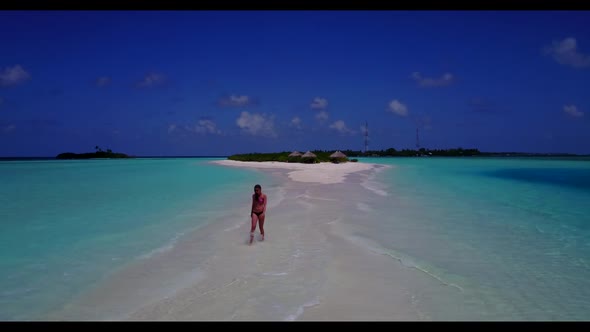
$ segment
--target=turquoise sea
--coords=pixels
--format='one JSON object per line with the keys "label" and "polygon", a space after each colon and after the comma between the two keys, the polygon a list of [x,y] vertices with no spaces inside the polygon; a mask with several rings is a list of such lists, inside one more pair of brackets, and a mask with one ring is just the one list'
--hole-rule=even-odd
{"label": "turquoise sea", "polygon": [[[432,158],[361,158],[359,162],[369,162],[393,166],[370,175],[359,192],[357,235],[369,239],[394,260],[430,275],[441,283],[458,290],[459,299],[442,299],[426,291],[416,295],[431,319],[534,320],[588,320],[590,303],[590,158]],[[217,166],[207,163],[218,158],[142,158],[131,160],[68,160],[0,161],[0,320],[37,320],[128,264],[169,248],[185,233],[193,231],[235,208],[235,202],[247,201],[254,183],[270,183],[264,173],[252,170]]]}
{"label": "turquoise sea", "polygon": [[361,161],[390,165],[394,167],[381,172],[368,181],[367,187],[384,196],[367,203],[377,218],[368,218],[362,232],[364,236],[377,241],[384,252],[406,265],[432,275],[442,283],[460,290],[462,305],[452,304],[423,293],[423,301],[430,306],[428,311],[433,319],[444,320],[450,318],[488,320],[588,320],[590,303],[590,158],[443,158],[424,157],[404,159],[365,158]]}
{"label": "turquoise sea", "polygon": [[0,320],[37,320],[46,312],[58,308],[80,292],[107,277],[111,272],[137,259],[143,259],[155,252],[169,249],[182,234],[195,229],[220,216],[229,208],[228,204],[243,196],[247,202],[253,186],[262,180],[262,172],[212,165],[207,162],[220,158],[146,159],[129,160],[21,161],[0,161]]}

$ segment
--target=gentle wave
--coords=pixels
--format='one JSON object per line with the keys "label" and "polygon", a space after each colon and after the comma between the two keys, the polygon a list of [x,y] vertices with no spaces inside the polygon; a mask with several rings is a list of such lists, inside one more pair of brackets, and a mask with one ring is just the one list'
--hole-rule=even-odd
{"label": "gentle wave", "polygon": [[162,246],[154,249],[144,254],[139,256],[139,259],[148,259],[160,254],[170,251],[175,247],[179,240],[181,236],[182,236],[186,233],[184,231],[183,233],[179,233],[170,240],[169,242]]}
{"label": "gentle wave", "polygon": [[412,268],[422,272],[437,280],[443,284],[447,286],[453,287],[458,289],[459,291],[464,292],[464,288],[454,283],[448,281],[443,277],[432,271],[433,268],[425,264],[421,264],[417,263],[415,259],[408,256],[404,254],[394,251],[394,250],[381,247],[375,244],[369,243],[369,241],[360,237],[356,236],[347,236],[352,242],[362,246],[375,253],[378,254],[384,255],[399,261],[404,267]]}
{"label": "gentle wave", "polygon": [[388,188],[384,184],[374,181],[378,174],[388,169],[393,168],[390,166],[385,166],[381,167],[375,168],[374,173],[368,175],[366,179],[361,182],[361,186],[368,190],[377,194],[381,196],[387,196],[390,194],[384,189]]}
{"label": "gentle wave", "polygon": [[413,268],[427,274],[428,275],[439,281],[444,285],[456,288],[462,292],[464,292],[464,289],[458,285],[447,281],[442,277],[438,275],[433,272],[429,271],[429,268],[424,267],[417,263],[412,259],[404,255],[402,255],[391,250],[381,249],[381,250],[373,248],[373,252],[388,256],[397,260],[405,267]]}
{"label": "gentle wave", "polygon": [[287,316],[284,320],[287,321],[294,321],[300,316],[303,314],[305,309],[319,305],[320,303],[319,297],[317,297],[312,300],[308,302],[297,308],[296,312],[293,314]]}

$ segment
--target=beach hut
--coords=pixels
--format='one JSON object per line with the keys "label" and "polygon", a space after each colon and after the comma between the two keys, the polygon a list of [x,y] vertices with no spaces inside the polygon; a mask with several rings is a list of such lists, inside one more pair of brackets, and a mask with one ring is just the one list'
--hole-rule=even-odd
{"label": "beach hut", "polygon": [[306,152],[306,153],[301,156],[302,161],[305,163],[316,163],[317,157],[316,155],[309,151]]}
{"label": "beach hut", "polygon": [[288,162],[299,162],[301,159],[302,154],[301,153],[297,151],[293,151],[292,153],[288,155]]}
{"label": "beach hut", "polygon": [[330,160],[335,163],[337,163],[342,162],[347,160],[347,156],[343,153],[339,151],[337,151],[330,155]]}

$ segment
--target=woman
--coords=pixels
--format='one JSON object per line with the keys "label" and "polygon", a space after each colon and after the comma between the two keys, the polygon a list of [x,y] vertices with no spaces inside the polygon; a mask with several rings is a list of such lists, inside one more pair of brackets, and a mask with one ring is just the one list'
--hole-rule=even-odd
{"label": "woman", "polygon": [[267,196],[263,193],[259,184],[256,184],[254,188],[254,193],[252,196],[253,201],[252,202],[251,217],[251,221],[250,244],[252,244],[254,237],[254,232],[255,232],[258,221],[261,235],[261,241],[265,240],[264,239],[264,226],[265,216],[267,201]]}

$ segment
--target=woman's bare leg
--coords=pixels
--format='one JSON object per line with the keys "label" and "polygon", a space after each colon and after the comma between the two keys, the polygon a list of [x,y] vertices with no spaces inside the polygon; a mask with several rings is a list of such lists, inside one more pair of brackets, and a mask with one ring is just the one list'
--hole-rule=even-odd
{"label": "woman's bare leg", "polygon": [[258,221],[258,217],[255,213],[251,213],[251,224],[250,239],[249,243],[252,244],[254,236],[254,231],[255,233],[257,223]]}
{"label": "woman's bare leg", "polygon": [[259,228],[261,233],[262,239],[260,240],[264,240],[264,234],[265,236],[264,229],[265,213],[264,213],[260,215],[259,222]]}

